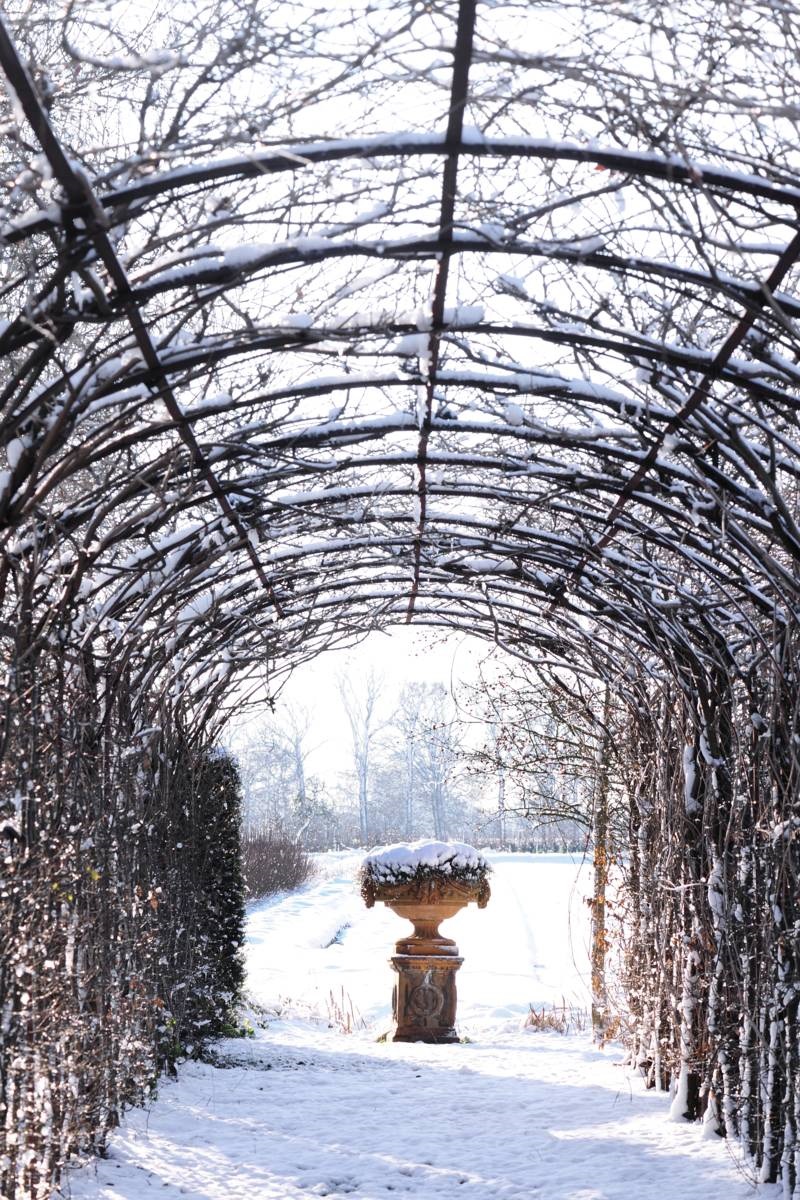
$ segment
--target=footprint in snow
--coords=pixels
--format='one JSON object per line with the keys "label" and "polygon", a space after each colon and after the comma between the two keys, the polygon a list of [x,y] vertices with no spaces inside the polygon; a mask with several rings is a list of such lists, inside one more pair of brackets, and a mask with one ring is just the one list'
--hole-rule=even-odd
{"label": "footprint in snow", "polygon": [[359,1187],[359,1183],[351,1178],[350,1179],[334,1180],[319,1183],[310,1189],[313,1195],[326,1196],[348,1195],[357,1191]]}

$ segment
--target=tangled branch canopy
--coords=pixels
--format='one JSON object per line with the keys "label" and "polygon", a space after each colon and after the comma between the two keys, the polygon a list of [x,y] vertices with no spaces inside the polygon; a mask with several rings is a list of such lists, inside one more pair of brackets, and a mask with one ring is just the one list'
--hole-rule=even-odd
{"label": "tangled branch canopy", "polygon": [[109,3],[27,13],[1,55],[9,83],[4,145],[2,383],[3,631],[14,639],[20,610],[32,612],[36,638],[65,636],[133,669],[142,693],[163,692],[211,715],[237,680],[377,627],[408,621],[474,630],[508,647],[567,659],[628,649],[651,663],[750,659],[795,603],[797,557],[796,282],[798,188],[793,113],[774,57],[795,52],[781,20],[766,7],[748,35],[748,91],[721,47],[720,11],[642,22],[630,6],[463,3],[360,4],[325,15],[312,7],[230,2],[176,14],[164,5],[145,33]]}

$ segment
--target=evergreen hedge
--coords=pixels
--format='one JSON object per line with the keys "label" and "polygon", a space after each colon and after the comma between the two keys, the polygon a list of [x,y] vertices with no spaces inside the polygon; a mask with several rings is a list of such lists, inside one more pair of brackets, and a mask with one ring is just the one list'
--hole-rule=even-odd
{"label": "evergreen hedge", "polygon": [[241,986],[244,888],[239,858],[240,787],[236,763],[216,750],[194,744],[184,729],[160,713],[134,723],[127,709],[125,687],[118,687],[111,702],[88,657],[68,664],[43,652],[29,661],[31,684],[17,679],[18,705],[7,711],[5,754],[0,765],[0,1069],[0,1194],[7,1200],[48,1200],[70,1153],[100,1150],[125,1107],[146,1100],[160,1071],[226,1025]]}

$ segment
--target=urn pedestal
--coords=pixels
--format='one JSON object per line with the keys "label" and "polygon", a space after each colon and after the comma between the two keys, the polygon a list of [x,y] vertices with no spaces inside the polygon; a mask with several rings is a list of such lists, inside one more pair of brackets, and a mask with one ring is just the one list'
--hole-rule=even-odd
{"label": "urn pedestal", "polygon": [[392,1041],[443,1043],[457,1042],[459,1038],[455,1028],[457,997],[455,975],[464,960],[460,957],[440,958],[433,956],[396,955],[389,961],[399,976],[393,992],[393,1016],[396,1026]]}
{"label": "urn pedestal", "polygon": [[392,1041],[405,1042],[451,1043],[459,1040],[455,1027],[457,1001],[456,974],[463,961],[453,940],[439,934],[439,923],[454,915],[472,900],[484,908],[491,894],[485,878],[474,882],[456,882],[435,877],[400,883],[372,883],[364,896],[368,906],[378,900],[414,925],[414,932],[396,942],[396,953],[389,961],[398,978],[393,995],[393,1014],[396,1028]]}

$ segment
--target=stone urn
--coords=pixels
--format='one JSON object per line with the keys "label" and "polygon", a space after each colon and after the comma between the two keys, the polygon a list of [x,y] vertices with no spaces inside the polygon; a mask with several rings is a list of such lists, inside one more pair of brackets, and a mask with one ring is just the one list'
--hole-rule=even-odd
{"label": "stone urn", "polygon": [[361,891],[368,908],[378,900],[412,923],[414,932],[399,939],[391,964],[398,976],[393,995],[394,1041],[458,1042],[455,1026],[457,998],[455,976],[463,961],[453,940],[440,935],[439,925],[472,901],[483,909],[489,901],[488,863],[476,850],[463,844],[422,842],[381,848],[365,858],[361,873]]}

